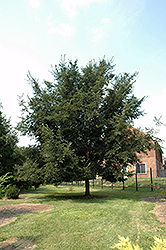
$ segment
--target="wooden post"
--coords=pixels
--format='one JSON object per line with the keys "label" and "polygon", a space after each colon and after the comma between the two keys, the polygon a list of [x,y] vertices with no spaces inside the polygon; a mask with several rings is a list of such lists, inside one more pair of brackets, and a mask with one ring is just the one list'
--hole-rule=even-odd
{"label": "wooden post", "polygon": [[151,191],[153,191],[153,185],[152,172],[152,168],[150,168],[150,173],[151,185]]}
{"label": "wooden post", "polygon": [[123,190],[125,190],[124,179],[124,177],[122,183],[123,181]]}
{"label": "wooden post", "polygon": [[124,179],[124,166],[122,169],[122,178],[123,190],[125,190]]}
{"label": "wooden post", "polygon": [[101,179],[101,186],[103,189],[103,179]]}
{"label": "wooden post", "polygon": [[136,191],[138,191],[138,187],[137,174],[137,165],[136,167]]}

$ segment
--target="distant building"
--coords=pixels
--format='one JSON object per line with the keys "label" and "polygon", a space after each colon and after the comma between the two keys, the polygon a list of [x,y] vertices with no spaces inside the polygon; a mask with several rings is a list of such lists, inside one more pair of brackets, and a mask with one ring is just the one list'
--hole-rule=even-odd
{"label": "distant building", "polygon": [[132,166],[129,167],[129,171],[133,171],[134,170],[136,174],[136,168],[137,170],[137,177],[140,178],[149,178],[150,176],[150,167],[152,170],[152,174],[153,178],[160,177],[161,173],[161,171],[163,168],[162,151],[163,150],[159,150],[153,149],[151,151],[147,151],[147,154],[143,154],[143,153],[138,155],[141,162]]}

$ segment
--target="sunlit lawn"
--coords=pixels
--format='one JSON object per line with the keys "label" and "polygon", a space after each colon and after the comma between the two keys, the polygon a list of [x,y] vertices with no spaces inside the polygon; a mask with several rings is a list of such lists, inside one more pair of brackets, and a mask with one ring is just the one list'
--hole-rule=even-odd
{"label": "sunlit lawn", "polygon": [[[50,204],[54,206],[50,212],[26,214],[20,215],[16,221],[0,228],[0,241],[11,237],[26,238],[31,240],[37,243],[37,249],[43,249],[47,250],[58,249],[110,249],[111,246],[118,242],[118,235],[125,236],[129,236],[132,242],[137,243],[146,250],[152,245],[154,236],[162,238],[166,238],[166,230],[156,218],[154,214],[148,212],[153,209],[155,205],[151,203],[140,201],[139,198],[149,196],[161,196],[161,192],[157,191],[151,192],[148,181],[139,182],[139,191],[135,191],[135,181],[127,181],[125,190],[123,191],[121,186],[117,184],[114,188],[110,187],[100,187],[100,183],[94,187],[91,186],[91,194],[100,197],[95,199],[73,199],[73,196],[79,195],[84,195],[84,187],[74,185],[71,190],[70,185],[62,185],[58,187],[50,186],[42,186],[36,191],[21,195],[20,197],[28,197],[28,199],[20,199],[15,201],[15,203],[33,203]],[[13,201],[0,201],[0,205],[13,203]],[[159,183],[165,185],[165,180]]]}

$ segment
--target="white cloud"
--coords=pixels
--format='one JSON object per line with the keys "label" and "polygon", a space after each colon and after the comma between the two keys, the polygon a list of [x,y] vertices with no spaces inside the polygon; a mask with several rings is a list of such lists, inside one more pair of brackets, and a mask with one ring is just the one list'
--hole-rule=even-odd
{"label": "white cloud", "polygon": [[103,18],[101,21],[102,24],[106,24],[110,22],[110,19],[108,18]]}
{"label": "white cloud", "polygon": [[38,22],[36,23],[40,22],[40,18],[37,16],[35,16],[35,22]]}
{"label": "white cloud", "polygon": [[52,14],[48,15],[50,16],[47,16],[45,21],[48,26],[51,26],[52,24]]}
{"label": "white cloud", "polygon": [[32,8],[37,9],[41,8],[40,7],[40,1],[38,0],[29,0],[29,4]]}
{"label": "white cloud", "polygon": [[104,36],[106,32],[110,26],[111,22],[109,18],[105,18],[101,20],[100,24],[97,28],[93,28],[92,31],[92,41],[93,43],[97,43],[101,41],[101,40]]}
{"label": "white cloud", "polygon": [[48,30],[48,35],[56,35],[56,34],[61,36],[64,37],[70,38],[74,35],[75,31],[74,27],[73,27],[68,24],[60,24],[59,26],[53,27]]}
{"label": "white cloud", "polygon": [[91,4],[95,2],[102,2],[102,0],[63,0],[61,6],[63,8],[66,10],[68,16],[71,18],[75,17],[77,14],[77,9],[83,7],[87,7]]}
{"label": "white cloud", "polygon": [[92,41],[95,43],[99,42],[103,37],[103,28],[101,27],[96,28],[92,29],[92,34],[93,36]]}

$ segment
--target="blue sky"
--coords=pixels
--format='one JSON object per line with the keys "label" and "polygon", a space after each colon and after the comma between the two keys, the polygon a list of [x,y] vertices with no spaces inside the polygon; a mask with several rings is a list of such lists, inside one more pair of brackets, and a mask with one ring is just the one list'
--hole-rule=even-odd
{"label": "blue sky", "polygon": [[[0,100],[3,106],[3,110],[7,117],[11,117],[12,124],[15,125],[20,114],[20,109],[18,105],[17,96],[23,93],[30,93],[30,87],[27,83],[26,76],[29,69],[31,74],[42,81],[43,79],[52,80],[50,73],[51,65],[57,64],[60,60],[62,55],[66,54],[66,59],[78,59],[79,65],[84,67],[91,60],[101,58],[105,55],[108,60],[114,57],[115,69],[115,73],[126,72],[132,73],[136,71],[139,71],[134,91],[136,96],[140,97],[147,96],[146,100],[141,107],[146,111],[147,115],[136,122],[134,126],[149,127],[153,127],[153,116],[162,116],[162,120],[166,123],[166,29],[166,0],[0,0],[0,61],[1,83]],[[161,127],[159,135],[162,139],[166,139],[166,127]],[[27,143],[25,139],[21,139],[21,144]],[[166,147],[166,143],[162,144]]]}

